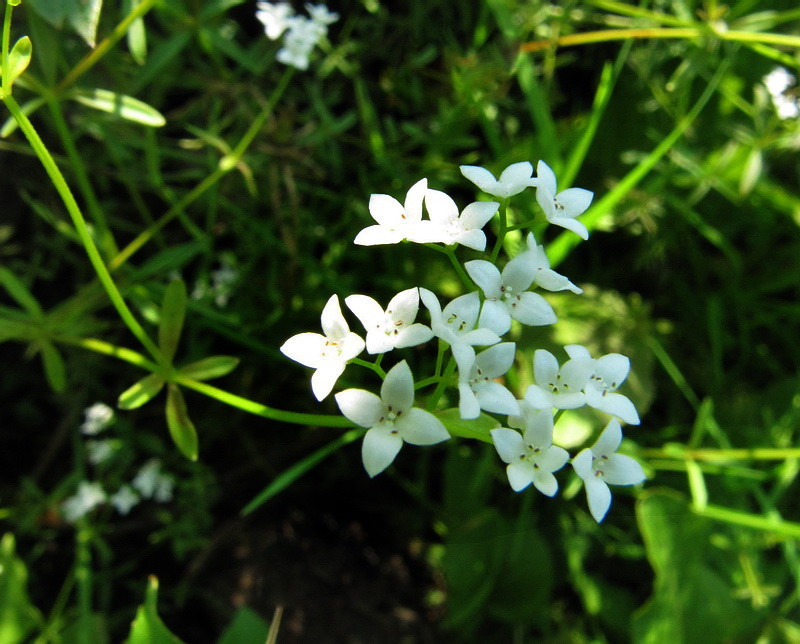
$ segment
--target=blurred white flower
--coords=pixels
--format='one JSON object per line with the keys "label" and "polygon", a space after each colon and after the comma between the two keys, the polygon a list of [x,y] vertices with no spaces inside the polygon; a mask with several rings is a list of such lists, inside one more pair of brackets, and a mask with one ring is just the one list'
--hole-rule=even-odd
{"label": "blurred white flower", "polygon": [[131,484],[138,491],[142,498],[148,499],[152,499],[159,502],[165,502],[171,500],[174,486],[174,480],[170,475],[166,474],[161,471],[161,462],[157,459],[151,459],[141,467]]}
{"label": "blurred white flower", "polygon": [[362,446],[362,460],[368,475],[373,477],[385,470],[393,461],[405,442],[417,445],[431,445],[447,440],[450,436],[442,423],[431,413],[414,407],[414,384],[411,372],[406,362],[402,361],[389,371],[381,387],[381,397],[365,390],[350,389],[337,393],[335,399],[345,417],[360,426],[368,428]]}
{"label": "blurred white flower", "polygon": [[473,419],[479,417],[481,409],[489,412],[510,415],[520,414],[520,410],[514,395],[503,385],[493,380],[506,374],[514,363],[515,353],[515,343],[505,342],[492,346],[478,354],[467,369],[459,369],[458,387],[460,395],[459,411],[461,419]]}
{"label": "blurred white flower", "polygon": [[484,192],[502,198],[507,198],[520,193],[528,187],[536,184],[537,180],[532,178],[533,168],[530,162],[520,162],[509,165],[501,174],[497,180],[491,172],[482,167],[466,165],[460,166],[461,174]]}
{"label": "blurred white flower", "polygon": [[108,500],[112,504],[119,514],[123,515],[127,515],[132,507],[139,503],[140,499],[139,495],[136,494],[130,485],[123,485],[117,492],[110,496]]}
{"label": "blurred white flower", "polygon": [[800,100],[786,93],[788,89],[794,86],[796,82],[796,78],[783,67],[778,66],[762,79],[771,98],[774,107],[780,119],[784,120],[800,116]]}
{"label": "blurred white flower", "polygon": [[458,207],[452,198],[444,192],[428,189],[425,194],[425,204],[435,232],[432,241],[443,243],[447,245],[459,244],[480,251],[486,250],[486,236],[482,229],[499,209],[499,202],[475,202],[470,204],[459,214]]}
{"label": "blurred white flower", "polygon": [[546,163],[539,161],[537,168],[537,179],[536,198],[543,211],[548,222],[565,228],[575,233],[583,239],[588,239],[588,230],[584,224],[575,219],[589,207],[593,197],[593,193],[587,190],[579,188],[570,188],[561,192],[557,192],[557,184],[555,175]]}
{"label": "blurred white flower", "polygon": [[404,348],[418,345],[428,341],[434,336],[430,328],[420,323],[414,323],[419,307],[419,290],[415,287],[402,291],[393,297],[385,312],[374,298],[363,295],[352,295],[345,298],[346,305],[359,318],[367,332],[366,341],[367,351],[372,354],[388,352],[394,348]]}
{"label": "blurred white flower", "polygon": [[283,35],[283,45],[276,55],[277,61],[301,70],[308,69],[309,58],[314,48],[327,34],[329,25],[338,20],[338,14],[329,11],[325,5],[305,4],[310,17],[295,15],[290,3],[272,3],[260,1],[257,5],[256,17],[264,24],[266,34],[272,41]]}
{"label": "blurred white flower", "polygon": [[92,440],[86,442],[87,456],[90,463],[97,465],[102,463],[109,459],[115,452],[117,447],[117,442],[113,440]]}
{"label": "blurred white flower", "polygon": [[599,524],[607,513],[611,503],[611,494],[608,484],[629,486],[640,483],[646,479],[642,466],[631,457],[615,453],[621,444],[622,434],[619,422],[615,419],[611,419],[594,445],[581,451],[572,461],[573,469],[583,481],[591,514]]}
{"label": "blurred white flower", "polygon": [[81,481],[75,494],[64,501],[61,506],[64,517],[67,522],[73,523],[87,514],[99,505],[106,501],[107,496],[102,487],[99,483],[90,483],[87,481]]}
{"label": "blurred white flower", "polygon": [[317,400],[321,401],[330,393],[339,377],[343,372],[348,361],[360,354],[366,346],[364,340],[350,330],[342,314],[337,295],[333,294],[329,299],[322,312],[321,323],[324,335],[308,332],[294,335],[285,342],[280,349],[287,357],[315,370],[311,380],[312,390]]}
{"label": "blurred white flower", "polygon": [[114,413],[113,409],[104,403],[98,402],[87,408],[84,412],[84,421],[80,427],[82,433],[88,435],[96,435],[109,426],[113,421],[114,417]]}
{"label": "blurred white flower", "polygon": [[292,6],[287,2],[272,3],[263,1],[259,1],[257,5],[256,18],[264,24],[266,36],[272,40],[279,38],[290,25],[290,20],[294,14]]}

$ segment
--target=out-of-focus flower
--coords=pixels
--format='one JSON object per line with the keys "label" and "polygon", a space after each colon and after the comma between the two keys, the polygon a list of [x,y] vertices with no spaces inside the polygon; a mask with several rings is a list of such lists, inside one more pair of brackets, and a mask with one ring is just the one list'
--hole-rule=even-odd
{"label": "out-of-focus flower", "polygon": [[289,358],[315,370],[311,380],[312,390],[317,400],[323,400],[332,390],[336,381],[343,372],[348,361],[354,358],[363,351],[365,344],[364,340],[350,330],[342,314],[337,296],[333,294],[322,311],[321,322],[324,335],[308,332],[295,335],[288,339],[281,347],[280,351]]}
{"label": "out-of-focus flower", "polygon": [[117,492],[110,496],[108,500],[112,504],[119,514],[123,515],[127,515],[132,507],[139,503],[140,499],[139,495],[136,494],[130,485],[123,485]]}
{"label": "out-of-focus flower", "polygon": [[107,496],[100,484],[95,482],[81,481],[75,494],[64,501],[61,506],[64,517],[66,521],[73,523],[87,514],[99,505],[103,503],[107,500]]}
{"label": "out-of-focus flower", "polygon": [[166,474],[161,471],[161,462],[157,459],[151,459],[141,467],[131,484],[138,491],[142,498],[148,499],[152,499],[159,502],[166,502],[171,500],[174,486],[174,480],[170,475]]}
{"label": "out-of-focus flower", "polygon": [[363,295],[352,295],[345,298],[345,303],[359,319],[367,332],[366,341],[367,351],[372,354],[388,352],[394,348],[404,348],[418,345],[428,341],[434,336],[430,328],[420,323],[414,323],[419,307],[419,295],[417,287],[399,292],[389,303],[385,312],[374,298]]}
{"label": "out-of-focus flower", "polygon": [[501,174],[497,180],[492,173],[483,167],[466,165],[460,166],[461,174],[472,182],[484,192],[502,198],[507,198],[520,193],[528,187],[536,184],[536,179],[532,179],[533,168],[530,162],[520,162],[509,165]]}
{"label": "out-of-focus flower", "polygon": [[97,465],[106,461],[113,455],[117,448],[117,442],[113,440],[92,440],[86,442],[87,456],[90,463]]}
{"label": "out-of-focus flower", "polygon": [[800,101],[797,97],[787,94],[787,90],[796,84],[796,78],[783,67],[778,66],[762,79],[766,87],[779,118],[783,120],[793,118],[800,116]]}
{"label": "out-of-focus flower", "polygon": [[557,193],[557,184],[555,174],[543,161],[539,161],[537,168],[537,179],[536,198],[543,211],[548,222],[565,228],[575,233],[583,239],[588,239],[588,230],[584,224],[575,218],[580,215],[590,206],[594,194],[587,190],[579,188],[571,188]]}
{"label": "out-of-focus flower", "polygon": [[289,28],[291,19],[295,15],[292,6],[287,2],[272,3],[263,1],[258,1],[257,6],[256,17],[264,26],[267,37],[274,41],[278,38]]}
{"label": "out-of-focus flower", "polygon": [[499,209],[499,202],[475,202],[470,204],[459,214],[458,207],[452,198],[444,192],[428,189],[425,194],[425,203],[430,219],[434,226],[435,231],[433,241],[443,243],[447,245],[459,244],[480,251],[486,250],[486,236],[482,229]]}
{"label": "out-of-focus flower", "polygon": [[368,428],[362,446],[362,460],[368,475],[373,477],[385,470],[393,461],[405,442],[417,445],[431,445],[447,440],[450,436],[442,423],[432,413],[414,407],[414,384],[412,374],[406,362],[402,361],[388,372],[381,387],[381,397],[361,389],[349,389],[336,394],[335,399],[345,417],[360,426]]}
{"label": "out-of-focus flower", "polygon": [[84,421],[80,427],[82,433],[88,435],[96,435],[109,426],[113,421],[114,417],[114,413],[113,409],[104,403],[98,402],[87,408],[84,412]]}
{"label": "out-of-focus flower", "polygon": [[295,14],[290,4],[282,2],[276,4],[260,1],[257,6],[256,16],[264,25],[266,34],[272,41],[283,35],[283,45],[276,55],[277,61],[301,70],[308,69],[309,58],[314,48],[327,34],[329,25],[338,20],[338,14],[329,11],[325,5],[305,4],[310,17]]}

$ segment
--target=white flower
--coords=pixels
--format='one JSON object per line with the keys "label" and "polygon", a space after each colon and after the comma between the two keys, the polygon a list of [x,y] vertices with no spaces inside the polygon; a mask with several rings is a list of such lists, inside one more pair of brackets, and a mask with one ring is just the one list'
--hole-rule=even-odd
{"label": "white flower", "polygon": [[101,464],[107,460],[113,455],[117,448],[117,442],[113,440],[92,440],[86,442],[87,456],[89,462],[95,465]]}
{"label": "white flower", "polygon": [[367,351],[372,354],[387,352],[395,348],[402,348],[419,345],[433,338],[433,330],[422,324],[414,323],[419,307],[419,294],[416,287],[401,292],[393,297],[385,312],[374,298],[363,295],[352,295],[345,298],[345,303],[363,324],[367,332],[366,341]]}
{"label": "white flower", "polygon": [[457,205],[450,196],[443,192],[435,190],[427,190],[425,194],[425,203],[431,221],[436,231],[434,241],[443,243],[447,245],[458,244],[480,251],[486,250],[486,237],[482,229],[498,210],[500,204],[496,202],[475,202],[470,204],[459,214]]}
{"label": "white flower", "polygon": [[306,3],[305,7],[310,17],[311,21],[318,25],[319,27],[324,29],[323,35],[327,33],[327,26],[335,22],[339,19],[339,14],[328,10],[327,6],[321,4],[317,5]]}
{"label": "white flower", "polygon": [[310,55],[318,41],[324,34],[319,25],[313,21],[303,16],[295,16],[289,20],[289,29],[284,36],[283,47],[276,53],[276,59],[282,63],[303,70],[308,68]]}
{"label": "white flower", "polygon": [[526,325],[539,326],[555,323],[557,318],[550,304],[541,296],[527,290],[532,284],[535,274],[533,264],[523,254],[509,261],[501,273],[492,263],[484,260],[473,260],[466,263],[465,268],[472,279],[483,291],[486,298],[480,316],[480,326],[491,329],[499,335],[503,335],[510,329],[512,318]]}
{"label": "white flower", "polygon": [[570,290],[577,294],[582,294],[582,289],[573,284],[569,279],[550,268],[550,262],[542,245],[537,245],[535,237],[533,233],[529,233],[527,239],[527,243],[529,250],[521,254],[533,265],[534,275],[533,283],[549,291],[554,291]]}
{"label": "white flower", "polygon": [[[630,367],[630,361],[626,356],[616,353],[612,353],[593,360],[593,371],[584,389],[586,404],[596,409],[612,415],[629,424],[638,425],[640,421],[636,408],[630,400],[622,394],[614,393],[627,377]],[[572,359],[592,359],[588,350],[580,345],[569,345],[564,348]]]}
{"label": "white flower", "polygon": [[796,80],[794,76],[787,71],[784,67],[776,67],[766,76],[762,80],[767,89],[779,118],[783,120],[800,116],[800,103],[797,98],[790,96],[786,92],[789,88],[793,86]]}
{"label": "white flower", "polygon": [[81,481],[78,487],[76,494],[66,499],[61,505],[64,517],[67,522],[73,523],[87,514],[96,507],[106,501],[107,496],[102,487],[99,483],[90,483],[87,481]]}
{"label": "white flower", "polygon": [[533,364],[535,384],[529,386],[524,399],[536,409],[573,409],[585,405],[585,396],[583,392],[594,369],[594,361],[590,359],[570,359],[559,368],[557,360],[549,351],[540,349],[535,351]]}
{"label": "white flower", "polygon": [[135,493],[130,485],[123,485],[117,492],[109,497],[109,501],[120,515],[127,515],[132,507],[139,503],[140,497]]}
{"label": "white flower", "polygon": [[142,498],[150,499],[151,498],[159,502],[165,502],[171,500],[174,486],[174,479],[170,476],[161,472],[161,462],[157,459],[151,459],[141,468],[132,482],[132,486],[139,492]]}
{"label": "white flower", "polygon": [[460,371],[467,371],[475,358],[475,352],[473,347],[477,345],[486,346],[495,344],[500,341],[500,337],[492,330],[485,328],[476,328],[480,309],[480,298],[477,291],[457,297],[442,310],[436,295],[427,289],[419,288],[420,297],[430,313],[432,330],[434,335],[450,345],[457,364]]}
{"label": "white flower", "polygon": [[80,427],[82,433],[88,435],[96,435],[110,425],[113,421],[114,417],[114,413],[113,409],[104,403],[98,402],[87,408],[84,412],[84,421]]}
{"label": "white flower", "polygon": [[291,5],[287,2],[272,3],[263,1],[259,1],[257,5],[256,18],[263,23],[267,37],[273,40],[279,38],[290,25],[290,19],[294,13]]}
{"label": "white flower", "polygon": [[551,223],[565,228],[575,233],[583,239],[588,239],[588,231],[585,225],[575,219],[587,209],[592,201],[593,193],[587,190],[579,188],[570,188],[557,194],[556,178],[553,172],[543,161],[539,161],[537,167],[538,183],[536,191],[537,200],[544,212],[546,219]]}
{"label": "white flower", "polygon": [[548,496],[554,496],[558,489],[558,484],[553,474],[564,466],[570,458],[568,452],[562,448],[552,444],[553,436],[553,418],[550,410],[535,410],[523,401],[519,401],[522,415],[510,417],[508,421],[511,426],[523,430],[523,435],[512,429],[502,428],[491,430],[492,440],[499,455],[508,465],[506,469],[509,482],[513,490],[518,492],[533,484],[539,491]]}
{"label": "white flower", "polygon": [[482,409],[489,412],[504,414],[519,414],[519,406],[513,394],[505,386],[493,380],[506,374],[513,364],[515,355],[515,343],[505,342],[493,346],[479,353],[468,368],[459,370],[459,382],[458,386],[460,395],[459,411],[462,419],[478,418]]}
{"label": "white flower", "polygon": [[483,167],[464,165],[460,166],[461,174],[472,182],[484,192],[502,198],[507,198],[520,193],[537,180],[531,180],[533,169],[530,162],[520,162],[509,165],[501,174],[499,180],[495,179],[494,175]]}
{"label": "white flower", "polygon": [[343,372],[348,361],[354,358],[362,352],[365,346],[364,340],[354,333],[350,332],[347,323],[342,314],[337,296],[333,294],[322,311],[321,322],[324,335],[308,332],[295,335],[288,339],[281,347],[281,352],[291,359],[316,370],[311,379],[312,390],[316,398],[321,401],[331,392],[336,381]]}
{"label": "white flower", "polygon": [[616,419],[611,419],[594,445],[581,451],[572,461],[573,469],[583,481],[591,514],[598,523],[603,520],[611,504],[611,493],[607,484],[626,486],[637,484],[645,480],[645,474],[640,464],[631,457],[615,453],[622,441],[622,433],[620,425]]}
{"label": "white flower", "polygon": [[446,440],[450,437],[443,424],[431,413],[414,407],[414,384],[411,372],[406,362],[402,361],[388,372],[381,388],[381,397],[361,389],[349,389],[336,394],[335,399],[345,417],[360,426],[369,428],[362,443],[362,460],[368,475],[373,477],[385,470],[393,461],[405,442],[417,445],[431,445]]}
{"label": "white flower", "polygon": [[404,205],[394,198],[385,194],[372,194],[369,203],[369,210],[371,215],[378,223],[363,229],[356,237],[353,243],[367,246],[383,244],[393,244],[405,240],[421,243],[435,242],[434,232],[431,222],[422,220],[422,207],[427,187],[427,179],[423,178],[412,186],[407,193]]}

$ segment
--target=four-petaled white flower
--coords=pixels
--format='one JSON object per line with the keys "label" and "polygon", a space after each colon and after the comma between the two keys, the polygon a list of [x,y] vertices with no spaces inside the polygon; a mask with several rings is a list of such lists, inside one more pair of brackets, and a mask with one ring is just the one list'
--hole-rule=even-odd
{"label": "four-petaled white flower", "polygon": [[385,312],[374,298],[363,295],[352,295],[345,298],[345,303],[363,324],[367,332],[366,341],[367,351],[372,354],[388,352],[394,348],[404,348],[418,345],[428,341],[434,336],[430,328],[420,323],[414,323],[419,307],[419,290],[415,287],[403,291],[393,297]]}
{"label": "four-petaled white flower", "polygon": [[427,190],[425,194],[425,204],[435,232],[432,241],[443,243],[447,245],[458,244],[480,251],[486,250],[486,236],[482,229],[499,209],[499,202],[474,202],[465,207],[460,215],[456,204],[450,196],[443,192],[435,190]]}
{"label": "four-petaled white flower", "polygon": [[107,496],[100,483],[94,482],[91,483],[85,480],[80,482],[77,490],[75,494],[64,501],[61,506],[64,517],[67,522],[73,523],[93,510],[93,509],[107,500]]}
{"label": "four-petaled white flower", "polygon": [[509,417],[508,421],[510,426],[523,430],[523,435],[513,429],[501,428],[491,430],[492,439],[498,453],[504,462],[509,463],[506,469],[509,482],[513,490],[518,492],[533,484],[540,492],[551,497],[555,495],[558,489],[558,484],[553,474],[564,466],[570,458],[568,452],[562,448],[553,445],[553,419],[551,410],[536,410],[523,401],[519,401],[522,415]]}
{"label": "four-petaled white flower", "polygon": [[536,184],[537,180],[532,178],[533,168],[530,162],[520,162],[509,165],[501,174],[497,180],[492,173],[484,168],[479,166],[461,165],[460,169],[463,176],[472,182],[484,192],[502,198],[507,198],[520,193],[528,187]]}
{"label": "four-petaled white flower", "polygon": [[[612,353],[593,360],[594,368],[584,389],[586,404],[596,409],[612,415],[629,424],[638,425],[640,421],[636,408],[626,396],[615,392],[627,377],[630,367],[630,361],[626,356],[616,353]],[[571,359],[592,359],[588,349],[580,345],[567,345],[565,349]]]}
{"label": "four-petaled white flower", "polygon": [[417,445],[431,445],[447,440],[450,436],[441,421],[429,412],[414,407],[414,384],[412,374],[406,362],[402,360],[387,373],[382,385],[380,397],[368,391],[357,389],[348,389],[335,395],[336,401],[343,415],[359,426],[369,428],[362,443],[362,460],[368,475],[373,477],[385,470],[393,461],[405,442]]}
{"label": "four-petaled white flower", "polygon": [[441,306],[435,294],[427,289],[419,288],[420,297],[430,313],[432,330],[434,335],[450,345],[452,351],[460,372],[468,370],[475,358],[474,346],[489,346],[499,342],[500,338],[495,332],[487,328],[476,327],[478,320],[480,308],[480,298],[477,291],[457,297],[442,310]]}
{"label": "four-petaled white flower", "polygon": [[542,245],[537,245],[535,237],[533,233],[529,233],[527,239],[527,243],[529,250],[521,253],[533,266],[534,274],[533,283],[549,291],[554,291],[570,290],[577,294],[582,294],[582,289],[573,284],[569,279],[550,268],[550,262]]}
{"label": "four-petaled white flower", "polygon": [[557,192],[557,184],[555,174],[543,161],[539,161],[537,168],[536,198],[543,210],[546,218],[551,223],[563,227],[575,233],[583,239],[588,239],[588,230],[584,224],[575,219],[589,207],[593,197],[593,192],[579,188],[570,188],[561,192]]}
{"label": "four-petaled white flower", "polygon": [[459,411],[461,419],[473,419],[479,417],[481,409],[489,412],[510,415],[519,414],[519,406],[513,394],[505,386],[493,380],[506,374],[513,364],[515,355],[515,343],[505,342],[493,346],[477,354],[468,369],[460,369],[458,387],[460,395]]}
{"label": "four-petaled white flower", "polygon": [[574,470],[584,482],[590,511],[595,520],[600,523],[607,513],[611,503],[611,494],[608,484],[629,486],[641,483],[646,477],[640,464],[631,457],[615,453],[621,444],[622,434],[619,422],[615,419],[611,419],[593,446],[584,449],[573,458],[572,463]]}
{"label": "four-petaled white flower", "polygon": [[263,1],[258,1],[257,6],[256,17],[264,26],[267,37],[274,41],[278,38],[290,27],[291,18],[294,14],[292,6],[287,2],[272,3]]}
{"label": "four-petaled white flower", "polygon": [[404,204],[400,204],[395,198],[385,194],[371,194],[369,204],[370,214],[377,223],[360,231],[354,240],[355,244],[367,246],[385,244],[394,244],[406,240],[419,243],[435,242],[435,232],[430,221],[422,219],[423,202],[427,188],[427,179],[423,178],[412,186],[407,193]]}
{"label": "four-petaled white flower", "polygon": [[135,493],[130,485],[123,485],[117,492],[109,497],[109,501],[120,515],[127,515],[132,507],[139,503],[140,497]]}
{"label": "four-petaled white flower", "polygon": [[337,295],[332,295],[322,311],[321,324],[324,335],[310,332],[301,333],[291,337],[281,347],[281,352],[291,359],[316,370],[311,379],[312,390],[317,400],[322,400],[331,392],[336,381],[343,372],[348,361],[354,358],[362,352],[365,346],[364,340],[350,330],[342,314]]}
{"label": "four-petaled white flower", "polygon": [[554,355],[546,350],[539,349],[535,351],[533,364],[535,384],[529,386],[525,395],[525,400],[537,409],[574,409],[585,405],[585,396],[583,392],[594,369],[594,361],[590,359],[570,359],[560,367]]}
{"label": "four-petaled white flower", "polygon": [[557,318],[550,304],[540,295],[528,291],[535,277],[535,268],[524,252],[510,261],[501,272],[490,262],[483,260],[473,260],[466,263],[465,268],[472,279],[483,291],[486,298],[480,316],[480,326],[488,328],[500,335],[505,334],[510,329],[512,318],[526,325],[539,326],[555,323]]}
{"label": "four-petaled white flower", "polygon": [[95,435],[99,433],[109,426],[114,421],[114,410],[103,402],[97,402],[84,410],[84,421],[80,427],[82,433],[86,435]]}

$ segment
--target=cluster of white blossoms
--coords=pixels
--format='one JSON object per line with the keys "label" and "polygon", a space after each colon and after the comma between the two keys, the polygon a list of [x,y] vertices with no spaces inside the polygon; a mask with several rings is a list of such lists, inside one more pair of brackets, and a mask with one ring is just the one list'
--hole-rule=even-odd
{"label": "cluster of white blossoms", "polygon": [[[443,305],[435,293],[423,287],[408,288],[393,297],[386,308],[367,295],[348,295],[343,302],[365,328],[366,340],[350,329],[336,294],[331,296],[322,312],[322,333],[300,333],[288,339],[280,349],[288,357],[314,370],[310,383],[317,401],[328,397],[348,364],[365,351],[378,357],[373,365],[357,360],[385,377],[379,395],[362,389],[347,389],[334,395],[343,416],[367,430],[362,445],[362,462],[372,478],[391,465],[404,443],[430,445],[450,439],[445,416],[415,406],[415,381],[407,361],[401,360],[385,373],[379,366],[385,353],[439,339],[440,353],[436,374],[422,384],[453,387],[458,393],[458,413],[461,423],[493,414],[507,417],[506,427],[498,420],[488,436],[506,467],[509,484],[518,492],[532,485],[544,495],[553,497],[559,488],[554,474],[571,459],[566,449],[553,444],[554,412],[588,406],[612,416],[594,445],[579,452],[572,460],[573,470],[584,482],[591,514],[600,523],[611,505],[609,485],[634,485],[646,479],[642,467],[632,458],[616,453],[623,439],[620,422],[634,425],[640,422],[634,404],[617,390],[629,375],[629,358],[616,353],[595,358],[580,344],[564,347],[569,358],[562,364],[548,351],[536,350],[533,361],[534,381],[520,398],[502,382],[517,360],[516,343],[502,340],[515,323],[541,327],[557,322],[556,312],[543,296],[531,290],[583,292],[567,278],[551,269],[544,249],[529,232],[523,249],[499,268],[496,264],[497,251],[463,264],[462,280],[473,282],[475,289]],[[405,241],[426,244],[443,244],[453,259],[453,246],[460,245],[484,253],[488,242],[483,227],[516,195],[531,187],[547,221],[588,239],[587,227],[577,219],[591,204],[593,193],[577,187],[558,192],[555,174],[540,160],[534,177],[531,162],[512,163],[498,178],[482,167],[461,166],[461,173],[483,191],[503,201],[477,201],[460,210],[449,195],[429,187],[425,178],[410,187],[403,203],[386,194],[372,194],[368,209],[376,223],[360,231],[354,243],[369,246]],[[415,321],[421,304],[428,310],[431,326]],[[441,371],[443,350],[451,353],[453,364]]]}
{"label": "cluster of white blossoms", "polygon": [[291,4],[284,2],[274,3],[259,1],[257,5],[256,17],[264,26],[267,37],[274,41],[283,36],[283,45],[276,55],[277,61],[301,70],[308,69],[309,58],[314,48],[327,34],[329,25],[337,21],[339,17],[336,13],[330,12],[326,6],[307,3],[305,6],[309,16],[295,14]]}
{"label": "cluster of white blossoms", "polygon": [[778,66],[762,79],[762,81],[766,87],[779,118],[783,120],[788,119],[800,117],[800,101],[796,93],[790,93],[790,90],[796,86],[796,78],[785,67]]}

